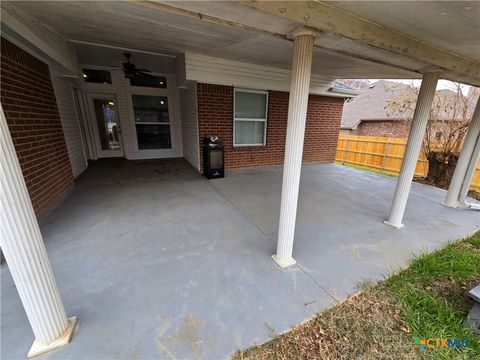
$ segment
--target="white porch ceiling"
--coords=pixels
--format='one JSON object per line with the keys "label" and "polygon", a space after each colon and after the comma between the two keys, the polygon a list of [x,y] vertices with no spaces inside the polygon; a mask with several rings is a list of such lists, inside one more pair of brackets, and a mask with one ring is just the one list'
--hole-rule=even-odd
{"label": "white porch ceiling", "polygon": [[[75,1],[63,2],[26,1],[22,2],[3,2],[2,7],[6,4],[46,25],[70,41],[81,41],[112,46],[173,55],[187,52],[288,69],[290,68],[292,42],[285,38],[285,34],[303,23],[250,7],[250,3],[208,1],[186,2],[179,1],[171,2],[153,1],[131,2],[79,2]],[[476,17],[480,9],[480,2],[444,2],[442,6],[432,2],[416,2],[405,5],[400,2],[375,2],[334,2],[334,6],[365,17],[370,16],[370,20],[389,27],[432,45],[478,62],[480,45],[480,17]],[[428,63],[333,33],[323,33],[315,42],[313,73],[329,78],[419,78],[422,70],[432,66]],[[449,71],[446,78],[480,86],[480,79],[472,78]],[[439,17],[443,22],[438,25]]]}
{"label": "white porch ceiling", "polygon": [[480,2],[475,1],[354,1],[329,1],[328,3],[333,6],[365,18],[374,22],[381,24],[439,48],[445,49],[473,60],[480,61]]}

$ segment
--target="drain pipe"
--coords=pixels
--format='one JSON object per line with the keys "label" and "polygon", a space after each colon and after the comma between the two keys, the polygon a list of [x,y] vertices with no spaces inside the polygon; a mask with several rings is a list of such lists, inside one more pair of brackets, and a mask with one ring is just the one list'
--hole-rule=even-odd
{"label": "drain pipe", "polygon": [[476,170],[477,164],[480,159],[480,133],[477,139],[476,144],[470,160],[470,162],[464,179],[459,195],[458,201],[460,205],[468,209],[480,210],[480,204],[476,204],[470,203],[466,200],[469,188],[470,185]]}

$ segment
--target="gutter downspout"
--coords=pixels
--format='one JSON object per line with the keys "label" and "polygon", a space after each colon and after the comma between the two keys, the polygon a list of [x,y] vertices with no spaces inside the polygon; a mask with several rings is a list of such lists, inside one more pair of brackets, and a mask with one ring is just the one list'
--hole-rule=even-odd
{"label": "gutter downspout", "polygon": [[473,178],[475,172],[477,164],[480,159],[480,133],[477,138],[476,144],[470,160],[470,161],[459,195],[458,201],[460,205],[468,209],[480,210],[480,204],[475,204],[471,203],[466,200],[470,184]]}
{"label": "gutter downspout", "polygon": [[346,95],[355,96],[360,95],[360,91],[352,89],[347,89],[339,87],[333,86],[328,89],[329,92],[338,94],[342,94]]}

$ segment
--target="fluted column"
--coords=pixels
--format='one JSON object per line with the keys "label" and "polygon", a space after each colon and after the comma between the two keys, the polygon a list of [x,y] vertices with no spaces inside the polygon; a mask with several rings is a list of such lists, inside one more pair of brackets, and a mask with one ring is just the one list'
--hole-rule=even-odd
{"label": "fluted column", "polygon": [[302,29],[291,33],[294,43],[291,82],[289,98],[288,117],[283,176],[281,202],[277,248],[277,252],[273,257],[274,261],[281,267],[286,267],[296,263],[292,256],[297,208],[305,129],[310,82],[314,37],[313,32]]}
{"label": "fluted column", "polygon": [[67,319],[66,314],[53,275],[35,214],[30,199],[19,163],[2,108],[0,108],[0,202],[1,206],[0,213],[1,246],[16,287],[35,336],[35,340],[29,353],[29,357],[63,346],[69,342],[74,326],[75,318]]}
{"label": "fluted column", "polygon": [[439,72],[431,72],[423,75],[422,81],[408,137],[407,144],[403,160],[389,217],[385,223],[397,228],[403,227],[402,222],[415,170],[429,118],[432,104],[439,76]]}
{"label": "fluted column", "polygon": [[465,138],[464,144],[453,175],[446,198],[443,204],[450,207],[457,207],[460,193],[474,150],[478,138],[480,133],[480,98],[477,102],[475,110]]}
{"label": "fluted column", "polygon": [[466,173],[459,195],[458,200],[461,205],[476,209],[476,210],[480,210],[480,207],[477,203],[476,205],[468,203],[466,200],[470,186],[476,171],[477,165],[480,160],[480,133],[477,139],[476,144],[469,163]]}

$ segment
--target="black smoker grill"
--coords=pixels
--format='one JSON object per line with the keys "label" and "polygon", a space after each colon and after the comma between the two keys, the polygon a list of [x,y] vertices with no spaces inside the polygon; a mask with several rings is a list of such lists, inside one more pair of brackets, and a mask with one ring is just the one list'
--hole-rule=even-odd
{"label": "black smoker grill", "polygon": [[204,140],[203,154],[204,166],[204,174],[208,179],[217,178],[224,178],[224,149],[223,145],[220,141],[217,136],[207,136]]}

